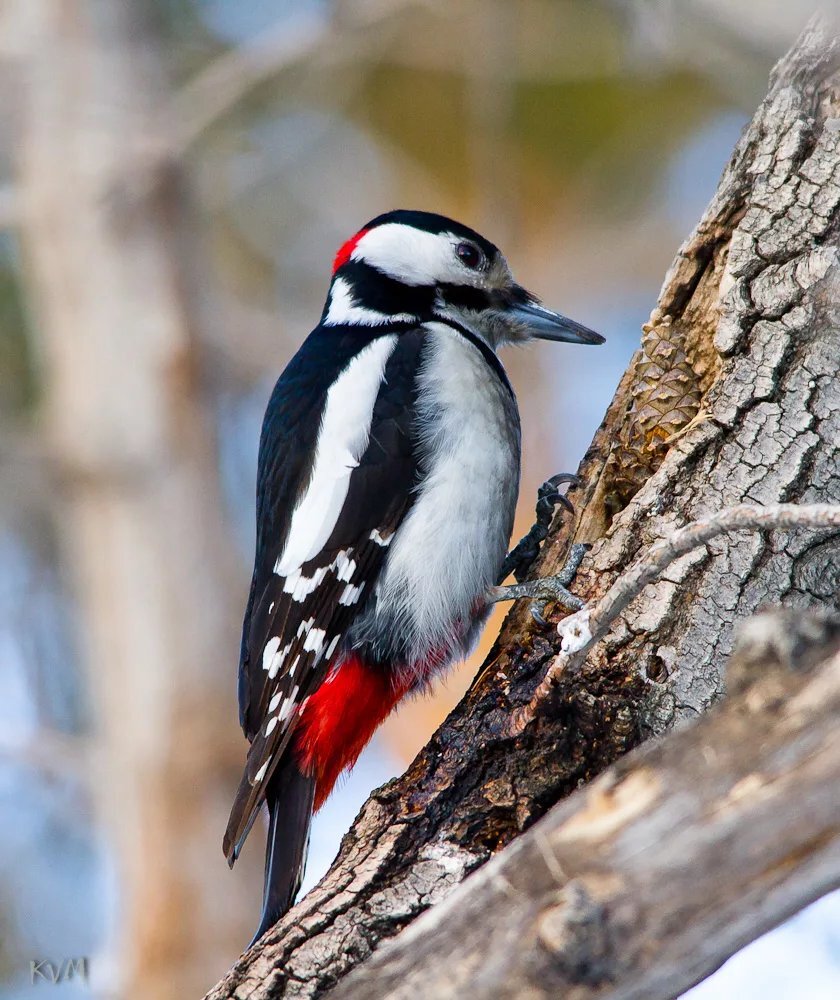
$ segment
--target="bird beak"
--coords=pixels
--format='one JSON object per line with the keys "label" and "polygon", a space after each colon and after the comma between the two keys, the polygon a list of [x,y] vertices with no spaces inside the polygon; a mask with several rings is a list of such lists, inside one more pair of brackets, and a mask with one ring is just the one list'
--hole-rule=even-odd
{"label": "bird beak", "polygon": [[605,338],[599,334],[580,324],[535,302],[528,302],[511,304],[508,308],[508,318],[523,329],[527,335],[537,339],[578,344],[597,345],[605,342]]}

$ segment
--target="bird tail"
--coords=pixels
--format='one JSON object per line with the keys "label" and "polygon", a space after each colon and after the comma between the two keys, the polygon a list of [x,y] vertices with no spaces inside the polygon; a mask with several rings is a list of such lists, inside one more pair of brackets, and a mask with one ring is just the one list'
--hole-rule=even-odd
{"label": "bird tail", "polygon": [[259,926],[249,946],[253,944],[287,912],[300,888],[307,857],[316,779],[303,773],[290,754],[287,759],[280,763],[267,788],[266,797],[270,819],[266,850],[263,907]]}

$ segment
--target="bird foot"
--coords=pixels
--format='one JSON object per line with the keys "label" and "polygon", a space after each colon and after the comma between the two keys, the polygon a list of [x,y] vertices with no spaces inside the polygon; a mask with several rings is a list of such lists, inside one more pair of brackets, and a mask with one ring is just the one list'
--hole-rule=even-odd
{"label": "bird foot", "polygon": [[576,543],[571,546],[566,562],[559,573],[553,576],[506,586],[497,586],[490,596],[491,602],[519,599],[525,597],[533,598],[530,610],[533,617],[538,624],[545,625],[544,611],[547,604],[551,602],[559,604],[569,611],[577,611],[584,607],[585,602],[567,589],[572,582],[583,559],[590,546],[583,543]]}
{"label": "bird foot", "polygon": [[541,485],[538,491],[538,499],[535,507],[536,521],[529,531],[506,557],[496,582],[500,585],[509,575],[513,574],[518,583],[522,584],[540,551],[540,546],[547,536],[554,515],[555,507],[560,503],[569,513],[574,514],[574,506],[567,496],[560,493],[558,488],[563,484],[578,485],[581,481],[573,474],[561,473],[552,477]]}

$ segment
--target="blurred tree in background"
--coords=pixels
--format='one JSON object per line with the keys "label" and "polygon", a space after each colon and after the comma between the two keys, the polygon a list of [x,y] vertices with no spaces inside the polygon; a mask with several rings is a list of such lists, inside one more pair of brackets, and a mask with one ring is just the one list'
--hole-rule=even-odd
{"label": "blurred tree in background", "polygon": [[[239,624],[252,545],[253,493],[259,420],[273,381],[321,311],[332,253],[366,219],[397,206],[431,209],[461,218],[501,244],[524,284],[609,337],[597,359],[573,351],[520,353],[506,358],[523,410],[525,453],[521,529],[539,481],[576,465],[635,344],[667,262],[708,196],[744,120],[764,90],[767,71],[806,17],[770,0],[611,3],[586,0],[295,0],[242,4],[232,0],[69,0],[9,0],[0,15],[5,93],[0,164],[0,721],[0,974],[13,996],[29,995],[29,959],[89,955],[97,995],[163,998],[196,995],[218,978],[247,939],[258,907],[261,860],[253,849],[233,876],[224,865],[219,842],[244,751],[234,703]],[[433,701],[408,705],[316,827],[310,878],[322,868],[370,786],[409,759],[470,680],[468,663]]]}

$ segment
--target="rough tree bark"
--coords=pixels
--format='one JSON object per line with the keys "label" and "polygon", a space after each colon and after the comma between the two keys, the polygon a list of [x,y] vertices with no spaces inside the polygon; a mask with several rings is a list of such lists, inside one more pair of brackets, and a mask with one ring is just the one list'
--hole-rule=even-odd
{"label": "rough tree bark", "polygon": [[[815,21],[774,71],[769,93],[740,141],[703,218],[673,262],[641,344],[581,465],[576,517],[555,529],[537,574],[555,571],[572,541],[593,544],[575,585],[586,601],[598,600],[644,549],[677,527],[739,503],[840,502],[840,384],[836,376],[840,339],[837,205],[840,197],[840,81],[837,44],[826,28]],[[642,740],[702,713],[723,695],[722,666],[732,648],[732,625],[768,601],[800,606],[834,600],[840,575],[840,535],[834,530],[723,535],[679,559],[623,611],[606,637],[590,651],[581,670],[561,675],[535,720],[519,732],[509,722],[531,699],[561,642],[555,629],[536,626],[523,601],[506,620],[497,644],[463,700],[402,777],[374,792],[343,841],[339,856],[321,883],[253,949],[244,955],[208,998],[314,998],[330,989],[384,940],[393,936],[577,787],[593,778]]]}

